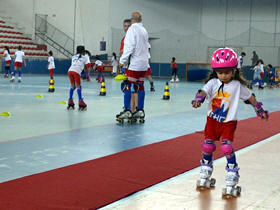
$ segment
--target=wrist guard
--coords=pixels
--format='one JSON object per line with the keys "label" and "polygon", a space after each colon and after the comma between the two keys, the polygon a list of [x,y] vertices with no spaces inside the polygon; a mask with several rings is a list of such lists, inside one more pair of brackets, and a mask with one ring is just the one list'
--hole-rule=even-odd
{"label": "wrist guard", "polygon": [[266,117],[268,120],[269,115],[268,111],[263,109],[262,106],[263,105],[262,102],[258,102],[254,105],[253,106],[256,112],[257,116],[261,117],[262,118]]}
{"label": "wrist guard", "polygon": [[192,103],[195,102],[203,103],[206,97],[207,96],[205,96],[200,93],[201,91],[202,90],[198,90],[198,92],[197,92],[194,100],[192,100]]}

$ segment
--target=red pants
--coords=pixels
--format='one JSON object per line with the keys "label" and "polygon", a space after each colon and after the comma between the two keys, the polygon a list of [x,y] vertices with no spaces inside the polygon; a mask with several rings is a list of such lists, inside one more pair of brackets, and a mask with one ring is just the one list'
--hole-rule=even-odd
{"label": "red pants", "polygon": [[152,72],[151,68],[148,68],[146,72],[146,76],[148,76],[152,74]]}
{"label": "red pants", "polygon": [[81,83],[81,76],[76,72],[72,71],[68,71],[68,75],[70,82],[72,86],[79,87]]}
{"label": "red pants", "polygon": [[15,62],[14,65],[14,67],[18,67],[21,68],[22,66],[22,62]]}
{"label": "red pants", "polygon": [[55,69],[49,69],[49,73],[50,77],[53,77],[53,70]]}
{"label": "red pants", "polygon": [[219,122],[215,120],[208,116],[207,117],[207,121],[204,132],[205,135],[205,139],[210,139],[216,141],[218,141],[221,137],[223,141],[224,139],[228,140],[233,141],[234,135],[235,129],[236,131],[237,121],[232,121],[224,123]]}

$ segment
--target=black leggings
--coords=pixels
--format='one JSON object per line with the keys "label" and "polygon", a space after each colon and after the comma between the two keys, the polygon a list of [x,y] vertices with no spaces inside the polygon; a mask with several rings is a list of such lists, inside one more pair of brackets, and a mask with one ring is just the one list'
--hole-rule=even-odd
{"label": "black leggings", "polygon": [[172,68],[172,76],[176,77],[177,75],[177,68]]}

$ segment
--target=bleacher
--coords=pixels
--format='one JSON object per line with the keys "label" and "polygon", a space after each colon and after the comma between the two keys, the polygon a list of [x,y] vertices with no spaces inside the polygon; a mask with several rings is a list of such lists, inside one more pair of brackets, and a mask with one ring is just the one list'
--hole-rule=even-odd
{"label": "bleacher", "polygon": [[45,45],[39,45],[33,42],[31,38],[26,36],[21,32],[17,31],[14,27],[8,24],[3,20],[0,20],[0,54],[3,54],[4,48],[4,46],[8,46],[10,50],[11,55],[13,55],[17,49],[20,44],[22,46],[22,50],[24,51],[26,56],[35,57],[44,57],[48,56],[47,50],[47,46]]}

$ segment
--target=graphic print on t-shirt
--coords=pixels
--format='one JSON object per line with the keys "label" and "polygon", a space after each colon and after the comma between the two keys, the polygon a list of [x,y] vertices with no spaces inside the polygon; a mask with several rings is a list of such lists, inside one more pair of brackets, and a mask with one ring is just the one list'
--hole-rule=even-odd
{"label": "graphic print on t-shirt", "polygon": [[212,110],[209,115],[210,117],[219,122],[223,122],[226,120],[230,106],[230,101],[227,99],[231,96],[230,95],[228,92],[222,91],[224,92],[221,91],[217,92],[216,93],[216,97],[212,99],[211,105],[212,109]]}

